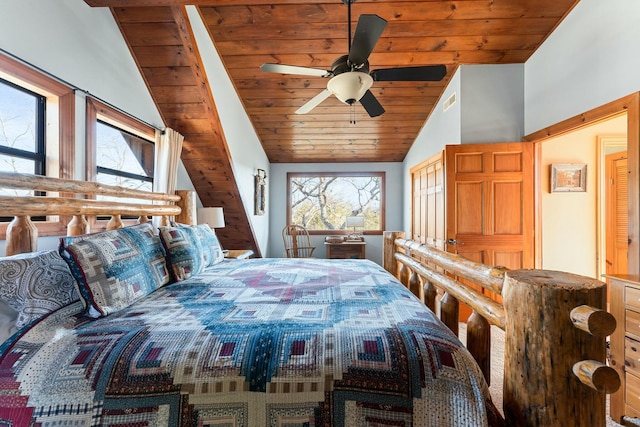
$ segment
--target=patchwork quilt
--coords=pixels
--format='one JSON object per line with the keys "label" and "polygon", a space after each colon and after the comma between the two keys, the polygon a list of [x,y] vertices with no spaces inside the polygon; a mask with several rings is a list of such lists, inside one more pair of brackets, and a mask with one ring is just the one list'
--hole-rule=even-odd
{"label": "patchwork quilt", "polygon": [[184,281],[164,286],[129,306],[100,319],[83,318],[81,302],[70,304],[29,325],[3,345],[0,361],[0,425],[27,426],[265,426],[472,426],[501,425],[502,421],[489,397],[488,388],[475,362],[453,334],[398,281],[373,262],[360,260],[284,259],[225,260]]}

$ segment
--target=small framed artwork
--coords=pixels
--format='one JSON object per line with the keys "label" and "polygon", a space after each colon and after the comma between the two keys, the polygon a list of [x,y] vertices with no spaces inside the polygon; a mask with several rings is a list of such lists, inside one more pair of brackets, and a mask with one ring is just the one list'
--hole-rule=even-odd
{"label": "small framed artwork", "polygon": [[572,164],[551,164],[551,192],[586,192],[586,164],[570,163]]}
{"label": "small framed artwork", "polygon": [[255,178],[255,191],[254,206],[255,204],[254,213],[256,215],[264,215],[266,207],[266,178],[267,176],[265,170],[258,169]]}

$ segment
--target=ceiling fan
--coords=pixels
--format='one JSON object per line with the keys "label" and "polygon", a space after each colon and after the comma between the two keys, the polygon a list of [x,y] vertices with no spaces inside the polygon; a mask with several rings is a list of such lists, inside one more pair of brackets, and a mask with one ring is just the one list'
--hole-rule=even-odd
{"label": "ceiling fan", "polygon": [[369,71],[369,65],[368,58],[385,28],[388,21],[374,14],[364,14],[359,17],[352,43],[351,38],[351,4],[356,0],[342,0],[348,7],[348,26],[349,44],[348,55],[340,56],[332,65],[330,70],[271,63],[265,63],[260,67],[262,71],[268,72],[329,78],[326,88],[295,111],[296,114],[304,114],[309,112],[332,94],[345,104],[352,105],[359,101],[371,117],[381,116],[385,111],[370,89],[374,81],[440,81],[446,74],[446,65],[440,65],[401,67]]}

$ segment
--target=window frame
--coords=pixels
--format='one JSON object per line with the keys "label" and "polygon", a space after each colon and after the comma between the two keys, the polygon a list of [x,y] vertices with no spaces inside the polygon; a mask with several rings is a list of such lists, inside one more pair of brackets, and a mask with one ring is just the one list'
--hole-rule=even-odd
{"label": "window frame", "polygon": [[[41,175],[59,178],[74,179],[75,175],[74,163],[75,151],[75,97],[74,88],[28,65],[5,54],[0,53],[0,77],[12,84],[42,96],[46,99],[44,127],[44,148],[45,158]],[[59,216],[49,216],[46,221],[34,221],[39,236],[54,236],[66,234],[66,224],[69,219]],[[6,232],[9,222],[1,222],[0,227],[0,239],[6,239]]]}
{"label": "window frame", "polygon": [[[152,126],[134,118],[99,100],[92,97],[86,97],[86,152],[85,171],[87,181],[97,182],[97,175],[98,171],[97,160],[97,128],[98,122],[102,122],[106,124],[146,140],[153,144],[154,147],[152,160],[155,164],[155,146],[158,134],[157,129]],[[96,231],[105,230],[108,220],[102,219],[90,218],[88,221],[91,229]],[[123,219],[124,225],[132,225],[136,223],[137,219]],[[153,176],[150,181],[153,188]],[[128,176],[126,172],[120,176]]]}
{"label": "window frame", "polygon": [[0,154],[32,161],[34,162],[34,169],[33,173],[37,175],[44,175],[46,172],[46,146],[45,142],[46,138],[46,96],[38,93],[5,79],[0,77],[0,84],[6,85],[35,98],[36,104],[36,110],[35,114],[36,122],[36,132],[35,151],[33,152],[15,148],[0,146]]}
{"label": "window frame", "polygon": [[[368,229],[358,230],[358,233],[364,235],[382,235],[386,226],[386,220],[385,216],[386,208],[386,172],[380,172],[375,172],[287,172],[286,177],[286,218],[287,224],[291,224],[292,213],[291,208],[291,179],[299,177],[309,177],[313,178],[322,177],[379,177],[381,181],[380,208],[380,230],[374,230]],[[350,229],[346,229],[336,230],[327,229],[323,230],[308,230],[310,235],[348,235],[354,232]]]}

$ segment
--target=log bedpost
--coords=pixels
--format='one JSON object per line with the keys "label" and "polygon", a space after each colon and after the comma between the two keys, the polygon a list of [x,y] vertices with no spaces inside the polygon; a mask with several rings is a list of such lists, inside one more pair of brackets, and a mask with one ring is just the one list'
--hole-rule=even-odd
{"label": "log bedpost", "polygon": [[107,231],[108,230],[112,230],[119,229],[124,227],[124,223],[123,222],[120,214],[115,214],[117,215],[112,215],[106,226]]}
{"label": "log bedpost", "polygon": [[383,267],[391,274],[395,277],[398,277],[398,264],[394,256],[395,252],[395,240],[399,238],[405,239],[405,232],[399,231],[384,231],[383,242],[384,240],[383,249]]}
{"label": "log bedpost", "polygon": [[6,247],[5,252],[7,256],[23,253],[37,251],[38,230],[35,225],[31,222],[30,217],[25,215],[15,216],[7,227],[6,236]]}
{"label": "log bedpost", "polygon": [[443,296],[440,301],[440,318],[445,325],[457,336],[459,335],[459,303],[458,299],[453,296],[448,292],[445,292]]}
{"label": "log bedpost", "polygon": [[67,236],[76,236],[85,234],[89,233],[90,228],[85,216],[83,215],[73,215],[71,220],[67,226]]}
{"label": "log bedpost", "polygon": [[175,194],[180,196],[181,200],[177,203],[181,209],[181,213],[175,217],[175,221],[179,223],[191,225],[195,225],[197,221],[196,192],[193,190],[176,190]]}
{"label": "log bedpost", "polygon": [[505,335],[504,413],[507,425],[520,426],[581,426],[604,427],[606,418],[605,409],[605,394],[585,385],[572,373],[574,364],[584,360],[605,361],[605,338],[593,336],[574,326],[570,314],[573,309],[582,305],[588,305],[597,309],[605,309],[606,291],[604,283],[592,278],[557,271],[529,270],[507,271],[502,294],[506,314]]}
{"label": "log bedpost", "polygon": [[471,314],[467,321],[467,333],[466,338],[467,348],[477,362],[481,369],[488,384],[490,385],[491,377],[491,328],[489,322],[474,310]]}

